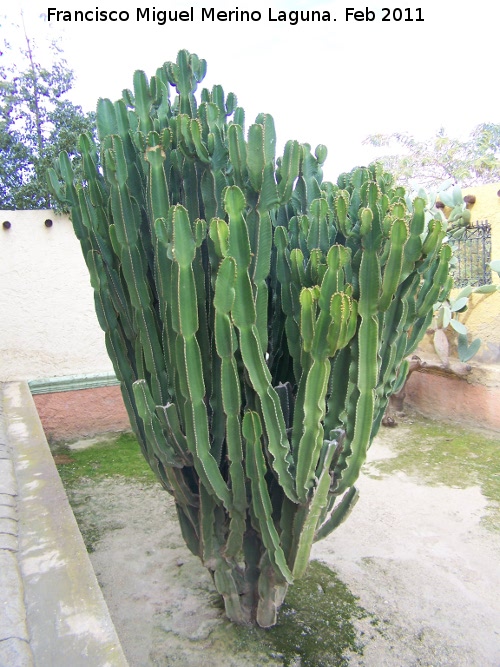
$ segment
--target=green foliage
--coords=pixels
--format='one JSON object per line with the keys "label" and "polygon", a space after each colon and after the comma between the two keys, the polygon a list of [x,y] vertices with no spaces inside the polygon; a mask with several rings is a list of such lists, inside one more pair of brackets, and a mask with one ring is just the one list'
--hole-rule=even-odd
{"label": "green foliage", "polygon": [[[51,66],[45,67],[41,62],[41,54],[35,44],[24,32],[25,48],[15,49],[3,43],[3,58],[12,65],[4,64],[0,65],[0,149],[2,156],[0,163],[0,209],[28,209],[49,208],[58,202],[51,200],[46,180],[46,172],[61,151],[66,151],[73,159],[78,136],[85,132],[91,132],[95,121],[95,114],[84,114],[81,108],[64,98],[73,86],[73,73],[68,67],[56,42],[50,44]],[[13,27],[10,33],[23,33],[23,28]],[[74,159],[74,168],[79,173],[78,159]]]}
{"label": "green foliage", "polygon": [[[466,286],[453,298],[447,298],[435,306],[433,342],[436,352],[445,366],[449,366],[450,356],[449,340],[444,332],[452,329],[457,338],[457,351],[459,360],[464,364],[475,356],[481,347],[481,339],[477,338],[469,342],[468,328],[460,319],[460,314],[473,309],[475,304],[469,298],[474,294],[479,294],[485,297],[500,291],[500,284],[490,283],[476,287]],[[498,266],[497,262],[491,262],[490,267]]]}
{"label": "green foliage", "polygon": [[[175,501],[182,532],[187,544],[212,573],[229,617],[236,622],[273,626],[289,584],[305,572],[313,541],[329,534],[346,518],[358,496],[354,485],[394,387],[399,386],[408,368],[403,360],[415,348],[429,324],[435,302],[448,294],[451,248],[445,244],[446,222],[425,219],[425,202],[417,197],[409,210],[402,190],[379,167],[361,168],[340,176],[336,185],[322,180],[326,148],[288,141],[282,157],[276,159],[274,121],[262,113],[245,133],[243,112],[232,93],[226,96],[220,86],[202,90],[200,102],[194,94],[206,71],[206,62],[183,50],[175,63],[166,63],[149,81],[141,71],[134,74],[134,88],[117,101],[99,100],[97,113],[100,153],[89,135],[80,138],[85,183],[77,184],[68,156],[61,154],[57,171],[50,171],[50,184],[58,199],[69,206],[95,291],[96,309],[134,430],[147,460]],[[170,87],[178,89],[171,100]]]}
{"label": "green foliage", "polygon": [[443,128],[432,137],[420,140],[406,133],[379,134],[371,135],[363,142],[378,147],[386,147],[395,152],[377,158],[395,177],[398,182],[407,186],[413,181],[426,188],[438,187],[449,178],[463,186],[500,181],[500,124],[490,123],[482,123],[476,127],[467,139],[463,140],[447,136]]}

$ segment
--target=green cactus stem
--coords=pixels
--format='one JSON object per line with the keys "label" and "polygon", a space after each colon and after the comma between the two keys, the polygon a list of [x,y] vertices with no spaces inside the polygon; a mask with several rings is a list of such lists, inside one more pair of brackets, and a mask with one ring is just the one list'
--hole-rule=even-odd
{"label": "green cactus stem", "polygon": [[78,142],[86,181],[76,184],[69,158],[63,153],[48,176],[54,196],[68,205],[94,289],[96,312],[140,449],[166,490],[173,496],[185,545],[209,568],[231,621],[269,627],[275,623],[288,586],[305,572],[313,542],[330,534],[348,515],[358,498],[355,484],[392,392],[405,380],[406,359],[424,334],[436,299],[449,291],[450,248],[445,244],[446,222],[425,219],[425,202],[418,197],[407,207],[402,190],[377,166],[356,169],[332,183],[322,180],[327,149],[289,140],[278,158],[273,117],[261,113],[245,131],[245,115],[232,92],[226,95],[221,86],[196,92],[206,73],[206,62],[184,50],[174,62],[167,62],[150,78],[136,71],[132,87],[115,103],[103,98],[97,105],[98,148],[86,134]]}

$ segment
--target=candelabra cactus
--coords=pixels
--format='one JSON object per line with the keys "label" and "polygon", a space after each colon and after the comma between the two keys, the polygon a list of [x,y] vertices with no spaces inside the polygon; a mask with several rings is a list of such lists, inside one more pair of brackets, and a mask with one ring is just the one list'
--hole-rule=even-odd
{"label": "candelabra cactus", "polygon": [[[344,520],[358,497],[354,485],[389,398],[405,380],[407,355],[415,348],[431,320],[433,304],[449,291],[450,248],[444,244],[445,224],[435,220],[425,223],[424,201],[416,198],[409,212],[402,191],[378,167],[358,168],[334,184],[323,181],[322,170],[327,148],[288,141],[281,158],[275,159],[276,136],[272,117],[262,113],[244,134],[244,113],[233,94],[225,96],[221,86],[203,90],[199,103],[194,94],[207,65],[195,55],[181,50],[175,63],[166,63],[149,81],[141,71],[134,74],[134,88],[115,103],[100,99],[97,111],[99,152],[86,134],[79,140],[86,182],[76,185],[68,157],[62,154],[49,179],[55,195],[69,207],[94,288],[96,311],[135,432],[146,459],[174,499],[185,543],[212,573],[230,620],[272,626],[289,584],[305,571],[313,542],[328,535]],[[175,99],[170,98],[170,87],[178,89]]]}

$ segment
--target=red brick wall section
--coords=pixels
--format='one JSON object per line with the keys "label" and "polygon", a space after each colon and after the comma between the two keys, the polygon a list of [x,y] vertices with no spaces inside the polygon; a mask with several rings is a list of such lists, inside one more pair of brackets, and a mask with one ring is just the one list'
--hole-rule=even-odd
{"label": "red brick wall section", "polygon": [[467,425],[500,431],[500,386],[486,386],[479,384],[472,384],[463,379],[441,376],[428,373],[414,372],[409,378],[406,388],[406,403],[425,415],[433,419],[442,419]]}
{"label": "red brick wall section", "polygon": [[130,424],[118,385],[88,389],[41,394],[33,396],[48,442],[68,441],[78,438],[109,432],[122,432],[130,430]]}

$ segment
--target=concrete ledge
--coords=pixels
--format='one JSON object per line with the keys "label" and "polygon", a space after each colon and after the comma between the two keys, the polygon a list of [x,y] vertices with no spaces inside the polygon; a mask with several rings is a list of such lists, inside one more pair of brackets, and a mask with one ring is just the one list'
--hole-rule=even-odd
{"label": "concrete ledge", "polygon": [[[27,649],[33,653],[35,665],[57,667],[127,667],[127,663],[81,536],[52,457],[27,382],[12,382],[3,385],[3,417],[7,441],[10,446],[17,483],[18,552],[17,559],[24,586],[24,602],[29,647],[25,637],[16,635],[8,642],[0,642],[0,664],[17,665],[30,665]],[[12,575],[9,581],[17,591],[10,593],[1,585],[1,596],[16,603],[16,608],[12,610],[11,619],[18,613],[22,591]],[[1,651],[9,651],[10,658],[5,657]]]}
{"label": "concrete ledge", "polygon": [[2,389],[0,385],[0,593],[0,666],[33,667],[33,656],[29,642],[23,584],[18,559],[18,541],[19,525],[17,509],[18,491],[17,482],[13,462],[13,450],[7,439],[4,427]]}

